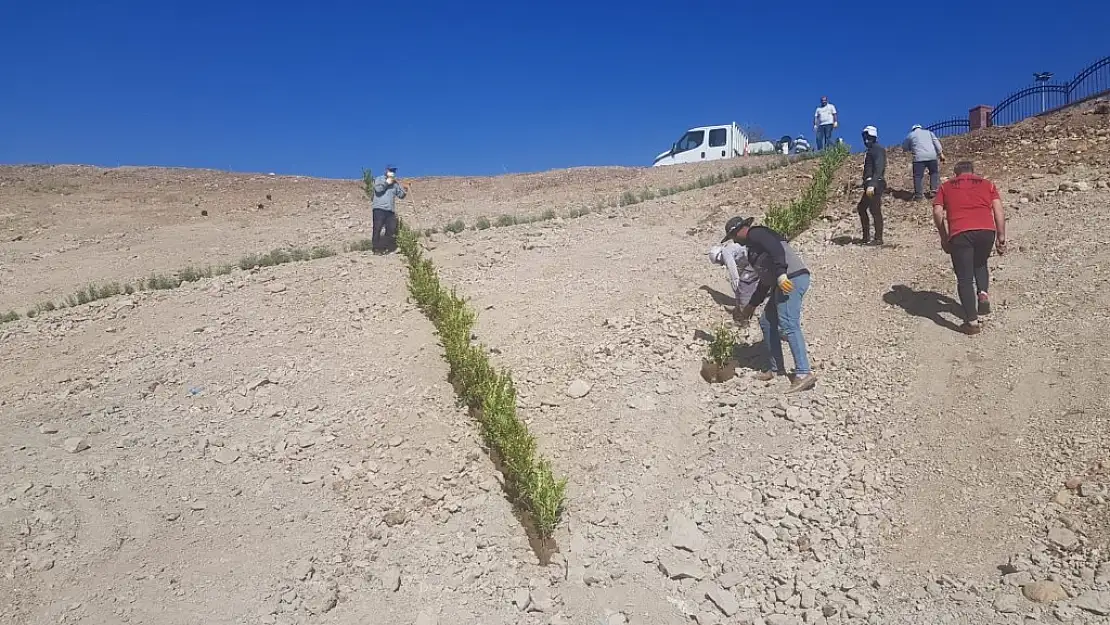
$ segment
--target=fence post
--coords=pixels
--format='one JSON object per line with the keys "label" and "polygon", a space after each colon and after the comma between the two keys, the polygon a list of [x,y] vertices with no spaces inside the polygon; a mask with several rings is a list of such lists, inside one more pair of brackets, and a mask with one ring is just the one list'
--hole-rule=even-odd
{"label": "fence post", "polygon": [[993,107],[986,105],[979,105],[969,110],[969,130],[973,131],[991,126],[991,115]]}

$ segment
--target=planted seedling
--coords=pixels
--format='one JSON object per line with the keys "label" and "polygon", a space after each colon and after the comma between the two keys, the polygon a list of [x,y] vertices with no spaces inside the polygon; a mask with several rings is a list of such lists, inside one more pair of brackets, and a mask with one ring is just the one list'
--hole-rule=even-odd
{"label": "planted seedling", "polygon": [[735,377],[736,363],[733,359],[734,337],[732,330],[725,326],[718,326],[714,332],[713,338],[709,346],[708,357],[702,361],[701,375],[707,382],[714,383],[724,382]]}

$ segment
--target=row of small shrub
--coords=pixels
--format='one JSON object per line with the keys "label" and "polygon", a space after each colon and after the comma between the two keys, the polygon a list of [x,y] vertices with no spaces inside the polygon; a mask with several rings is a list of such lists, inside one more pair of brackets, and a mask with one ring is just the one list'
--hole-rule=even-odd
{"label": "row of small shrub", "polygon": [[[563,217],[567,219],[577,218],[609,208],[630,206],[661,197],[665,197],[693,190],[706,188],[753,174],[762,173],[783,167],[793,162],[815,158],[816,154],[806,153],[795,157],[793,161],[784,155],[764,166],[758,167],[739,166],[729,170],[703,176],[689,183],[677,186],[660,189],[645,188],[638,191],[628,190],[615,199],[601,201],[594,207],[582,207],[569,210]],[[456,219],[442,226],[423,230],[424,235],[439,233],[459,233],[469,229],[479,231],[491,228],[526,224],[554,220],[558,215],[554,209],[547,209],[541,213],[534,215],[515,216],[504,214],[493,220],[487,217],[480,217],[470,226],[461,219]]]}
{"label": "row of small shrub", "polygon": [[[141,291],[168,290],[177,288],[184,284],[198,281],[202,279],[229,274],[236,269],[249,270],[255,267],[269,267],[288,263],[319,259],[336,255],[335,251],[326,247],[319,246],[310,248],[276,249],[264,254],[249,254],[241,258],[238,263],[201,267],[187,267],[170,274],[153,273],[149,277],[130,283],[113,282],[101,284],[91,284],[68,296],[58,304],[52,301],[43,302],[28,310],[22,315],[14,310],[0,315],[0,323],[13,322],[23,317],[32,318],[44,313],[68,307],[74,307],[121,295],[128,295]],[[369,240],[354,242],[345,247],[350,251],[361,251],[369,248]]]}
{"label": "row of small shrub", "polygon": [[453,289],[449,290],[442,284],[432,260],[424,255],[416,233],[401,223],[398,238],[398,246],[408,265],[408,288],[415,302],[436,327],[449,365],[451,380],[461,401],[468,407],[479,422],[484,440],[504,474],[507,490],[519,510],[530,518],[541,538],[550,538],[564,508],[566,480],[554,477],[550,463],[538,455],[535,439],[518,415],[515,387],[509,371],[496,368],[489,360],[487,347],[471,340],[477,313]]}
{"label": "row of small shrub", "polygon": [[821,160],[810,184],[801,196],[784,206],[775,206],[768,210],[763,223],[768,227],[791,239],[806,229],[812,221],[818,217],[824,209],[828,196],[829,189],[836,173],[849,156],[848,148],[837,146],[819,153]]}

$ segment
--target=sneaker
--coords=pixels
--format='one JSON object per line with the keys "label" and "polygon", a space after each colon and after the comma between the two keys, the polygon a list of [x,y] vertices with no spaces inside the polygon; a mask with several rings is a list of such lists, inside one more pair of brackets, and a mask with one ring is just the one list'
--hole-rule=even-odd
{"label": "sneaker", "polygon": [[960,328],[961,332],[968,335],[976,335],[982,332],[982,326],[977,322],[965,322]]}
{"label": "sneaker", "polygon": [[817,377],[815,374],[811,373],[802,377],[795,377],[793,383],[786,393],[795,393],[812,389],[816,383]]}
{"label": "sneaker", "polygon": [[987,315],[991,313],[991,306],[988,293],[984,292],[978,292],[978,315]]}
{"label": "sneaker", "polygon": [[912,201],[919,202],[924,200],[926,196],[920,195],[915,195],[912,197]]}
{"label": "sneaker", "polygon": [[884,239],[881,237],[877,237],[872,240],[871,245],[876,247],[880,247],[884,245]]}

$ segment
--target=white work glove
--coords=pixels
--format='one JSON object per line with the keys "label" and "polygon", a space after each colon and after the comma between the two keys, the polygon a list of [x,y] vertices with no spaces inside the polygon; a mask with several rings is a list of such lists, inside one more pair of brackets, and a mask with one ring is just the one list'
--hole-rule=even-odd
{"label": "white work glove", "polygon": [[786,274],[782,274],[778,276],[777,281],[779,288],[783,293],[788,294],[794,290],[794,286],[791,280],[787,276]]}
{"label": "white work glove", "polygon": [[835,128],[838,128],[838,122],[835,122],[835,120],[833,126],[835,130]]}
{"label": "white work glove", "polygon": [[874,196],[875,192],[875,188],[872,186],[868,186],[866,190],[866,196],[870,198]]}

